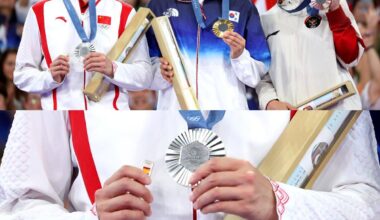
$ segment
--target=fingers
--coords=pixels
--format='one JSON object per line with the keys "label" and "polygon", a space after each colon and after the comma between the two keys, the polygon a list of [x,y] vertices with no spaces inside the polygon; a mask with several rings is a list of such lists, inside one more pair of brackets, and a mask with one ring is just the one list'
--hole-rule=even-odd
{"label": "fingers", "polygon": [[160,67],[161,73],[164,79],[171,83],[172,83],[174,75],[173,68],[168,61],[164,58],[160,58]]}
{"label": "fingers", "polygon": [[236,201],[241,200],[244,198],[241,192],[240,191],[242,190],[237,187],[216,187],[208,191],[203,194],[195,201],[194,205],[194,209],[199,209],[201,210],[210,205],[214,203],[225,201]]}
{"label": "fingers", "polygon": [[143,212],[144,216],[150,216],[151,214],[151,208],[149,204],[145,201],[137,197],[130,194],[125,194],[121,196],[120,196],[110,199],[105,202],[103,202],[97,203],[97,209],[101,210],[103,212],[114,212],[122,210],[138,210]]}
{"label": "fingers", "polygon": [[137,182],[132,179],[124,177],[124,178],[118,180],[105,187],[101,195],[99,195],[100,197],[107,198],[112,198],[129,193],[139,198],[143,198],[146,201],[150,203],[153,201],[153,197],[150,192],[145,186],[140,183]]}
{"label": "fingers", "polygon": [[243,166],[245,166],[247,162],[235,159],[229,158],[223,157],[225,158],[214,158],[210,160],[198,168],[195,172],[191,178],[189,184],[194,185],[211,174],[211,173],[218,172],[235,171],[242,167]]}
{"label": "fingers", "polygon": [[245,47],[245,42],[246,42],[244,38],[239,34],[235,32],[226,32],[223,37],[223,39],[228,45],[236,47]]}
{"label": "fingers", "polygon": [[244,202],[230,201],[221,201],[219,202],[211,203],[207,206],[204,207],[201,211],[203,214],[216,213],[220,212],[238,215],[240,214],[240,210],[245,207],[243,203]]}
{"label": "fingers", "polygon": [[149,185],[151,182],[151,180],[149,176],[145,174],[142,170],[131,166],[124,166],[121,168],[112,176],[105,182],[105,186],[109,185],[113,182],[125,177],[128,178],[132,179],[144,185]]}
{"label": "fingers", "polygon": [[143,212],[142,211],[134,210],[123,210],[119,211],[110,213],[106,213],[98,218],[101,220],[127,220],[125,219],[132,220],[142,220],[146,219]]}
{"label": "fingers", "polygon": [[244,180],[245,176],[240,173],[234,172],[217,172],[219,173],[215,173],[211,174],[205,178],[202,182],[193,189],[192,195],[190,199],[194,203],[201,195],[210,190],[216,187],[236,186],[237,185],[244,183]]}
{"label": "fingers", "polygon": [[69,61],[69,57],[61,55],[54,60],[50,66],[49,70],[54,80],[60,83],[61,83],[63,79],[69,72],[70,68]]}
{"label": "fingers", "polygon": [[286,103],[286,105],[289,111],[290,110],[297,110],[297,108],[288,103]]}

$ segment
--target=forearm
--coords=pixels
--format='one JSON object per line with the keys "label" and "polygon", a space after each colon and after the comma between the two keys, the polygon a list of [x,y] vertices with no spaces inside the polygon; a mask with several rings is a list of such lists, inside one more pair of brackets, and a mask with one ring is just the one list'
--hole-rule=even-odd
{"label": "forearm", "polygon": [[350,20],[345,13],[341,5],[339,8],[333,11],[327,13],[327,16],[331,31],[332,31],[335,49],[337,56],[347,65],[352,63],[359,58],[360,54],[359,46],[363,47],[361,39],[358,36],[356,31],[352,25]]}
{"label": "forearm", "polygon": [[152,82],[153,77],[150,59],[148,53],[148,48],[145,36],[144,37],[127,63],[114,62],[114,74],[113,78],[108,78],[110,82],[116,85],[131,91],[142,90],[149,88]]}
{"label": "forearm", "polygon": [[252,58],[247,50],[244,50],[243,54],[239,57],[231,60],[232,69],[237,78],[243,83],[250,87],[255,88],[260,81],[262,76],[267,72],[267,70],[264,63],[263,63]]}
{"label": "forearm", "polygon": [[162,73],[161,75],[160,62],[159,57],[153,57],[152,60],[152,64],[153,76],[154,74],[152,83],[149,89],[156,90],[163,90],[168,88],[172,86],[173,85],[163,78]]}
{"label": "forearm", "polygon": [[50,203],[43,200],[27,199],[22,202],[18,202],[12,207],[12,211],[7,212],[3,210],[0,211],[4,216],[4,220],[52,220],[50,219],[59,220],[68,220],[66,219],[75,220],[98,220],[98,217],[90,211],[82,212],[70,212],[63,207],[62,205]]}
{"label": "forearm", "polygon": [[264,77],[259,83],[256,88],[256,91],[258,95],[259,101],[260,109],[265,110],[266,110],[267,106],[270,102],[274,100],[278,100],[278,97],[276,91],[268,73],[268,74],[264,76]]}
{"label": "forearm", "polygon": [[[359,184],[347,187],[349,189],[342,187],[331,192],[314,191],[301,189],[280,183],[279,190],[283,190],[282,197],[277,199],[278,203],[278,213],[282,220],[305,220],[346,219],[354,219],[369,220],[374,219],[376,215],[375,213],[378,205],[376,199],[380,195],[378,191],[363,184]],[[361,193],[366,194],[364,198]],[[283,198],[289,198],[286,200]]]}
{"label": "forearm", "polygon": [[49,92],[56,88],[57,88],[63,84],[63,82],[59,83],[54,80],[50,72],[51,71],[39,71],[38,69],[31,67],[24,67],[26,68],[21,68],[15,71],[14,74],[14,82],[17,87],[21,90],[28,92],[41,94]]}

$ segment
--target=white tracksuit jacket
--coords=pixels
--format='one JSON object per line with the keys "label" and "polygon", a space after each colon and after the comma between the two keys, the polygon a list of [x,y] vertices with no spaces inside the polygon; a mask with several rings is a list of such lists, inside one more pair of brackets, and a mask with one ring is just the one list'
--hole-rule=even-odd
{"label": "white tracksuit jacket", "polygon": [[[272,100],[276,99],[287,102],[295,106],[308,99],[316,95],[341,83],[352,79],[347,68],[357,64],[364,50],[364,49],[358,41],[360,53],[354,63],[346,64],[336,55],[332,33],[330,29],[326,14],[321,13],[322,21],[318,28],[310,29],[305,26],[305,20],[308,16],[305,9],[299,12],[291,14],[283,10],[277,5],[261,16],[261,19],[264,31],[268,39],[268,43],[271,51],[272,61],[269,72],[256,88],[259,97],[260,109],[266,109],[268,103]],[[362,108],[359,94],[358,94],[339,103],[334,109],[360,110]],[[359,37],[360,35],[356,23],[349,9],[345,0],[341,0],[341,5],[347,17],[351,20],[351,24],[355,29]],[[277,35],[268,36],[278,31]]]}
{"label": "white tracksuit jacket", "polygon": [[[109,109],[129,109],[127,90],[140,90],[150,87],[153,77],[146,39],[144,39],[127,64],[115,63],[117,67],[113,79],[106,79],[113,83],[99,104],[89,101],[82,92],[84,87],[92,77],[93,73],[85,72],[81,64],[70,59],[70,72],[61,84],[54,81],[48,67],[59,55],[71,55],[81,42],[62,0],[44,0],[33,6],[26,19],[22,41],[18,53],[14,81],[17,87],[27,92],[42,94],[42,107],[47,110],[82,109],[104,108]],[[124,29],[135,13],[134,9],[127,5],[115,0],[98,0],[96,8],[98,16],[106,17],[110,22],[105,22],[98,19],[97,35],[93,43],[97,52],[107,54],[111,49]],[[74,7],[83,23],[86,33],[90,36],[89,9],[82,16],[78,0],[71,0]]]}
{"label": "white tracksuit jacket", "polygon": [[[13,125],[0,171],[0,213],[4,215],[1,219],[33,220],[94,220],[98,219],[89,211],[92,207],[80,173],[71,186],[72,167],[78,165],[72,149],[70,129],[67,114],[63,112],[18,112]],[[183,220],[192,219],[192,205],[189,200],[190,189],[179,185],[168,174],[164,161],[166,150],[173,139],[180,133],[187,130],[187,124],[177,111],[155,112],[98,112],[88,111],[85,115],[91,149],[99,176],[102,183],[123,165],[142,167],[145,160],[153,161],[152,183],[149,187],[154,197],[151,220]],[[281,220],[340,220],[347,219],[358,220],[377,219],[380,214],[380,170],[376,152],[376,143],[372,123],[368,112],[364,112],[358,120],[313,187],[313,191],[296,188],[279,182],[282,198],[277,198],[282,211]],[[257,166],[266,155],[289,121],[290,112],[262,112],[228,111],[222,121],[215,125],[213,129],[224,142],[228,156],[247,160]],[[198,212],[198,220],[222,220],[223,214],[203,215]],[[68,198],[72,206],[72,213],[63,208],[63,201]]]}

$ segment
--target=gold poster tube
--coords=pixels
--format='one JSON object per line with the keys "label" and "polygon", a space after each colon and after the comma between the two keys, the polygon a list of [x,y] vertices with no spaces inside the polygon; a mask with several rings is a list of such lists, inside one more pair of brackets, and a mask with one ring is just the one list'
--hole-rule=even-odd
{"label": "gold poster tube", "polygon": [[[125,63],[128,60],[150,26],[152,21],[155,16],[151,10],[147,8],[140,8],[126,28],[107,56],[111,60]],[[91,101],[98,102],[100,101],[102,96],[106,93],[110,85],[110,82],[106,80],[102,73],[95,73],[91,80],[86,86],[84,90],[84,93]]]}
{"label": "gold poster tube", "polygon": [[185,63],[184,62],[180,51],[174,34],[168,17],[164,16],[162,17],[158,17],[153,20],[152,25],[157,41],[163,57],[167,59],[173,68],[174,73],[173,86],[179,103],[182,110],[199,110],[200,108],[197,100],[191,87],[188,77]]}
{"label": "gold poster tube", "polygon": [[[278,182],[287,183],[289,179],[309,150],[312,148],[316,149],[317,145],[313,146],[312,144],[321,133],[322,130],[332,117],[336,116],[336,112],[332,111],[298,111],[295,116],[267,155],[261,163],[258,168],[262,174]],[[347,111],[342,113],[347,115],[344,122],[340,124],[337,132],[329,147],[321,156],[318,163],[309,176],[302,185],[301,188],[312,189],[313,185],[325,168],[326,165],[339,148],[348,133],[351,129],[361,113],[361,111],[355,111],[349,112]],[[243,218],[231,215],[227,215],[224,220],[240,220]]]}

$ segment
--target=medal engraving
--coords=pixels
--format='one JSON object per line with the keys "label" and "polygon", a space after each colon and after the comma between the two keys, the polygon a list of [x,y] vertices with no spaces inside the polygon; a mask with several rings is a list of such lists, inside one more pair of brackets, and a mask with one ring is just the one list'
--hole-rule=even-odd
{"label": "medal engraving", "polygon": [[209,149],[204,145],[197,141],[194,142],[182,148],[180,155],[180,164],[181,164],[187,169],[193,172],[201,165],[204,163],[209,160]]}
{"label": "medal engraving", "polygon": [[226,154],[224,146],[220,138],[213,132],[207,129],[198,128],[200,129],[194,129],[181,133],[178,137],[173,140],[168,149],[166,154],[165,161],[168,173],[176,182],[183,186],[190,187],[189,180],[194,171],[200,166],[209,160],[214,157],[224,157]]}
{"label": "medal engraving", "polygon": [[231,21],[222,19],[223,20],[218,20],[218,21],[214,23],[213,28],[213,33],[219,38],[223,38],[225,32],[229,31],[233,31],[234,29],[234,25]]}

